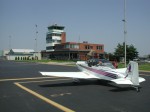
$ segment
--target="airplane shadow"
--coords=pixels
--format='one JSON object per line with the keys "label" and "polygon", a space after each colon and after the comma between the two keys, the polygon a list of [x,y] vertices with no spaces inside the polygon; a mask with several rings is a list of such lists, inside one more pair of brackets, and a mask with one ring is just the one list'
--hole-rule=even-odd
{"label": "airplane shadow", "polygon": [[80,78],[80,82],[64,82],[60,83],[50,84],[38,85],[41,87],[63,87],[67,86],[65,87],[70,86],[80,86],[95,85],[99,85],[114,88],[109,90],[109,91],[114,92],[120,92],[129,91],[133,91],[134,90],[135,92],[135,88],[134,88],[130,86],[126,86],[124,87],[123,85],[123,87],[119,85],[117,85],[114,83],[110,81],[102,80],[86,80],[82,79],[82,81]]}
{"label": "airplane shadow", "polygon": [[52,84],[38,85],[41,87],[59,87],[72,86],[78,86],[91,85],[96,85],[97,82],[92,80],[93,81],[89,80],[82,80],[84,79],[80,80],[79,82],[72,82],[74,81],[70,82],[65,82],[53,84]]}

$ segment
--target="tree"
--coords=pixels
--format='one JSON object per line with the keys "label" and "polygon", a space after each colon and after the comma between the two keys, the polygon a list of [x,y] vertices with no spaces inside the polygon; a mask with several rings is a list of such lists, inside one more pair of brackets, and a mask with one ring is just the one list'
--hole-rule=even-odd
{"label": "tree", "polygon": [[146,57],[150,59],[150,54]]}
{"label": "tree", "polygon": [[15,57],[15,61],[16,60],[19,58]]}
{"label": "tree", "polygon": [[[138,52],[136,48],[132,45],[126,45],[126,51],[127,57],[127,61],[132,60],[138,57]],[[115,53],[114,51],[115,56],[120,58],[123,57],[124,57],[125,53],[124,52],[125,46],[124,42],[123,44],[118,43],[117,48],[115,48]]]}
{"label": "tree", "polygon": [[114,53],[110,53],[108,54],[109,56],[109,60],[112,61],[116,61],[114,60],[119,61],[119,57],[113,54]]}

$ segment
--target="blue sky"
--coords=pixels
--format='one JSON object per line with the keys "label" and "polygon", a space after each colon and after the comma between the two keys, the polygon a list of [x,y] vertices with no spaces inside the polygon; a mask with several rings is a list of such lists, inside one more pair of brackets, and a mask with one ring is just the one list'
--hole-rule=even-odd
{"label": "blue sky", "polygon": [[[65,30],[67,34],[67,41],[71,41],[78,42],[80,36],[80,42],[84,41],[88,41],[90,43],[104,44],[106,52],[113,52],[116,47],[118,43],[122,43],[124,41],[123,24],[122,20],[124,16],[123,11],[124,13],[124,0],[0,0],[0,49],[9,49],[9,38],[11,35],[11,48],[25,48],[34,49],[35,47],[36,29],[35,25],[37,24],[38,36],[38,50],[45,50],[46,44],[46,34],[48,25],[56,24],[65,26]],[[127,0],[127,8],[126,12],[127,18],[127,44],[131,45],[132,43],[136,47],[138,51],[141,56],[148,54],[150,54],[150,14],[150,0]]]}

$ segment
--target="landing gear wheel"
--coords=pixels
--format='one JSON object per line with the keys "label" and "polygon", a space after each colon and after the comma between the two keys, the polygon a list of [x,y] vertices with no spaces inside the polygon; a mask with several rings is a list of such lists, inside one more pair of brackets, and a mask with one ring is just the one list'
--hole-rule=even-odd
{"label": "landing gear wheel", "polygon": [[133,85],[132,87],[135,89],[136,89],[137,92],[140,92],[140,87],[138,86]]}
{"label": "landing gear wheel", "polygon": [[136,91],[139,92],[140,92],[140,88],[138,87],[136,87]]}
{"label": "landing gear wheel", "polygon": [[80,80],[76,78],[73,78],[73,83],[77,84],[80,83]]}

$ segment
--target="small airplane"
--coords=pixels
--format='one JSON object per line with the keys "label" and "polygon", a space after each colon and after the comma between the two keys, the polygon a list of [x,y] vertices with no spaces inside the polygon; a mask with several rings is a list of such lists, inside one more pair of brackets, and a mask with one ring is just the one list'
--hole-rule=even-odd
{"label": "small airplane", "polygon": [[75,79],[75,80],[73,81],[77,81],[76,79],[101,79],[114,82],[114,83],[119,84],[126,84],[130,85],[135,88],[138,93],[140,91],[139,84],[144,81],[145,81],[145,79],[141,77],[139,77],[138,63],[133,61],[130,61],[127,67],[128,68],[124,68],[116,69],[112,64],[112,63],[107,60],[103,59],[91,59],[87,61],[77,61],[76,65],[81,72],[39,72],[44,76],[48,76],[63,77],[67,77]]}

